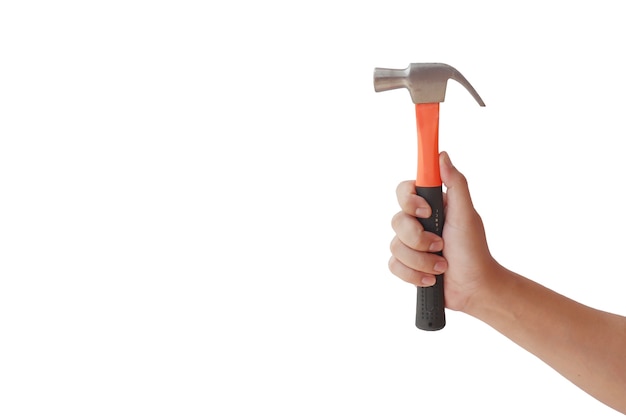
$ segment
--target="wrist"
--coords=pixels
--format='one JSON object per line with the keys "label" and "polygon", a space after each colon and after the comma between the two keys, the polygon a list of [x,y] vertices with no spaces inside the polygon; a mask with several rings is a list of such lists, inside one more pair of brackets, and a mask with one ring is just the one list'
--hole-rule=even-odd
{"label": "wrist", "polygon": [[494,260],[491,263],[486,269],[481,282],[468,298],[462,310],[465,313],[483,321],[488,321],[488,316],[498,310],[505,310],[512,299],[518,279],[518,275],[507,269]]}

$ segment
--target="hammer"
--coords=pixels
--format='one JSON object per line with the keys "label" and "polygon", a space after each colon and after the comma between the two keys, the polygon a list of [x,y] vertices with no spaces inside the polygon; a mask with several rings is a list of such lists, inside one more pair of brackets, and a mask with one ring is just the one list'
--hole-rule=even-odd
{"label": "hammer", "polygon": [[[432,210],[431,216],[426,219],[419,219],[425,230],[441,236],[444,224],[444,216],[442,182],[440,177],[438,139],[439,117],[439,103],[444,101],[448,78],[452,79],[464,86],[481,106],[486,106],[476,91],[459,71],[449,65],[440,63],[412,63],[405,69],[396,69],[374,68],[374,89],[378,92],[401,88],[407,88],[415,106],[418,142],[417,178],[415,182],[416,194],[424,198],[429,204]],[[441,330],[445,325],[443,273],[436,276],[436,283],[430,287],[417,287],[416,327],[422,330]]]}

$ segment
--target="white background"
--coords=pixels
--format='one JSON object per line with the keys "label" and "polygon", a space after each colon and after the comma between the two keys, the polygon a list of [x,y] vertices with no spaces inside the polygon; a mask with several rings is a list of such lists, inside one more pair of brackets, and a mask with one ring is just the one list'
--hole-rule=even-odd
{"label": "white background", "polygon": [[231,2],[173,1],[5,1],[0,6],[0,416],[411,416],[435,413],[446,416],[617,415],[486,325],[459,313],[448,312],[448,325],[442,332],[421,332],[414,328],[415,289],[387,272],[396,184],[415,173],[415,123],[407,91],[374,94],[371,75],[375,66],[403,68],[412,62],[444,62],[462,71],[488,105],[481,109],[461,86],[451,81],[441,112],[440,145],[468,178],[476,205],[484,219],[492,252],[506,266],[588,305],[624,315],[624,151],[626,98],[623,7],[619,2],[316,1],[307,3],[268,0]]}

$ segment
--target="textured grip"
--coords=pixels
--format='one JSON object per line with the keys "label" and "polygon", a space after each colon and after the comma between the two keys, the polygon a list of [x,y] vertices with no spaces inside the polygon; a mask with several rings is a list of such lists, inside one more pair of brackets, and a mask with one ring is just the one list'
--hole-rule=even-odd
{"label": "textured grip", "polygon": [[[441,330],[445,325],[444,295],[443,280],[443,274],[436,276],[436,284],[430,287],[417,287],[416,322],[416,327],[422,330]],[[416,186],[416,193],[427,201],[431,207],[432,211],[431,217],[426,219],[418,218],[425,230],[441,236],[444,223],[443,195],[441,186],[431,187],[426,187]]]}

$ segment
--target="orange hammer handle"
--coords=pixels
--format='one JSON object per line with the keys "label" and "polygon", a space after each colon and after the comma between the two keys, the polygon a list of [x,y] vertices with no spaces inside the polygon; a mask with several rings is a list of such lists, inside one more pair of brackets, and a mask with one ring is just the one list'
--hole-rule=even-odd
{"label": "orange hammer handle", "polygon": [[415,185],[421,187],[434,187],[442,185],[439,166],[438,134],[439,120],[439,103],[415,104],[418,140],[418,154],[417,175]]}
{"label": "orange hammer handle", "polygon": [[[444,213],[442,187],[439,165],[438,136],[439,114],[439,103],[427,103],[423,104],[416,104],[416,114],[418,137],[418,158],[417,175],[415,183],[416,194],[424,198],[431,207],[432,213],[429,218],[418,218],[424,230],[441,236],[444,224]],[[436,276],[436,283],[430,287],[417,287],[416,325],[420,330],[441,330],[445,325],[444,276],[441,274]]]}

